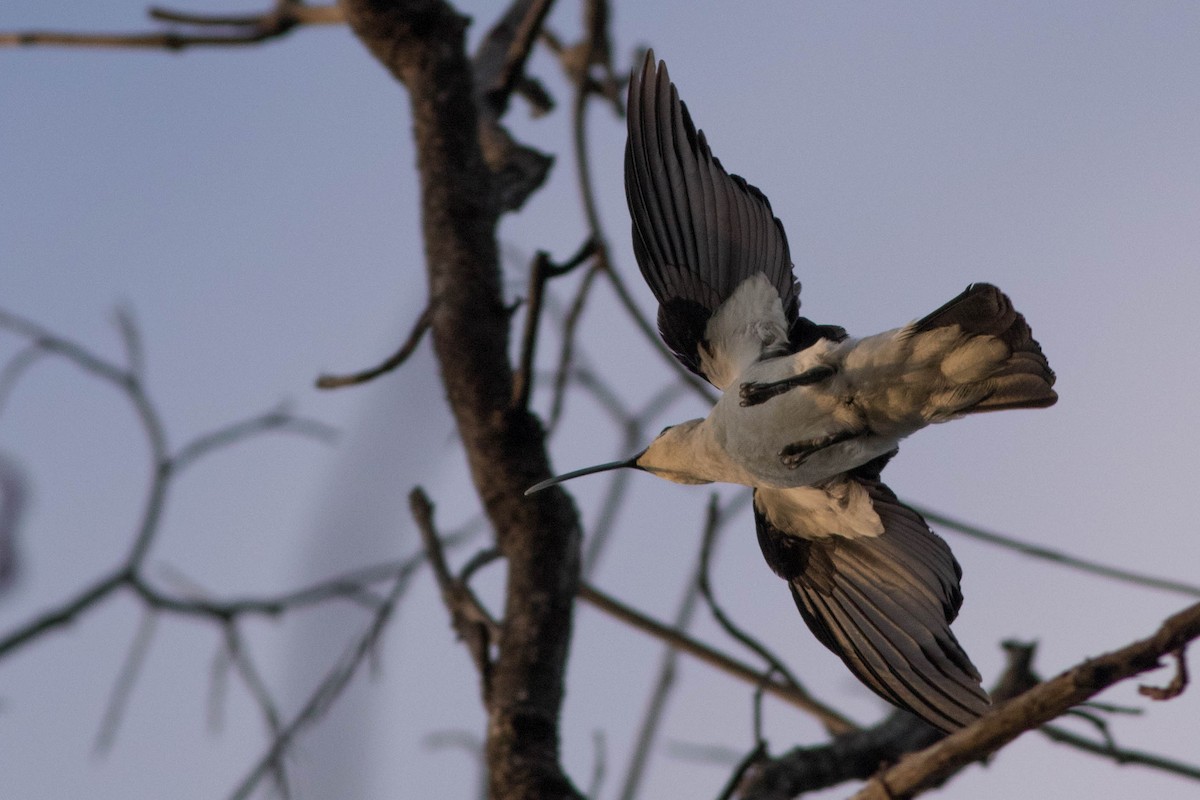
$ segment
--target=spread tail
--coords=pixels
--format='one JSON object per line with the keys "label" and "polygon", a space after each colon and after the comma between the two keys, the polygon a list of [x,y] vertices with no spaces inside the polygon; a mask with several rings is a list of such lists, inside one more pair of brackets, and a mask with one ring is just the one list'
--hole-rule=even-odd
{"label": "spread tail", "polygon": [[1039,408],[1053,405],[1058,398],[1052,387],[1056,378],[1023,316],[1014,309],[1010,300],[996,287],[986,284],[973,284],[957,297],[924,318],[900,329],[859,340],[843,363],[855,391],[855,405],[862,410],[868,428],[884,436],[905,436],[929,423],[941,422],[971,413],[1014,408]]}
{"label": "spread tail", "polygon": [[[952,390],[944,399],[953,415],[1016,408],[1039,408],[1051,406],[1058,400],[1052,387],[1056,378],[1024,317],[1014,308],[1009,298],[996,287],[989,284],[971,284],[958,296],[911,326],[911,337],[956,326],[964,336],[962,343],[947,355],[943,363],[943,372],[953,379],[956,371],[970,372],[973,367],[983,367],[974,357],[982,355],[990,338],[980,339],[976,337],[995,337],[1007,350],[1007,357],[978,378]],[[956,408],[956,397],[967,402]]]}

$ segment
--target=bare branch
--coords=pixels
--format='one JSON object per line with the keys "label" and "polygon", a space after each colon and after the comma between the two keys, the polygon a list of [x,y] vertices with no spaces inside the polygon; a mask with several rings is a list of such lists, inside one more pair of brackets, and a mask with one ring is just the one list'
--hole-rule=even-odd
{"label": "bare branch", "polygon": [[[700,580],[700,591],[717,621],[729,635],[754,652],[768,664],[770,671],[779,674],[792,691],[801,696],[809,698],[817,708],[827,708],[811,697],[781,659],[732,621],[716,601],[709,577],[711,554],[719,513],[716,495],[709,500],[708,521],[702,541]],[[839,715],[829,716],[817,714],[831,734],[844,733],[857,727]]]}
{"label": "bare branch", "polygon": [[98,754],[107,754],[115,740],[118,727],[152,642],[157,619],[155,613],[143,612],[142,617],[116,680],[98,730],[93,749]]}
{"label": "bare branch", "polygon": [[321,719],[341,694],[367,658],[385,629],[395,607],[408,587],[418,567],[425,562],[423,558],[415,558],[408,563],[410,568],[396,575],[391,588],[383,603],[374,615],[370,625],[316,688],[293,719],[281,728],[262,757],[231,795],[232,800],[243,800],[250,797],[264,777],[275,772],[294,741],[301,733]]}
{"label": "bare branch", "polygon": [[1177,668],[1175,675],[1166,687],[1157,687],[1146,685],[1139,686],[1138,693],[1157,701],[1166,701],[1176,698],[1184,691],[1188,684],[1188,674],[1185,648],[1181,647],[1170,654],[1176,659]]}
{"label": "bare branch", "polygon": [[432,304],[426,306],[398,351],[379,365],[360,372],[340,376],[324,374],[317,378],[316,387],[322,389],[330,389],[366,383],[401,366],[413,353],[429,328],[432,317]]}
{"label": "bare branch", "polygon": [[470,651],[480,674],[484,698],[489,692],[491,669],[490,644],[500,640],[500,628],[467,585],[454,577],[445,559],[440,538],[435,529],[433,519],[433,506],[421,488],[417,487],[409,493],[410,509],[422,538],[427,556],[441,592],[444,603],[451,615],[453,626]]}
{"label": "bare branch", "polygon": [[1140,765],[1200,781],[1200,766],[1185,763],[1156,754],[1115,746],[1111,741],[1097,742],[1057,726],[1047,724],[1037,730],[1052,741],[1101,756],[1122,765]]}
{"label": "bare branch", "polygon": [[572,258],[561,265],[554,264],[545,251],[538,251],[531,265],[524,331],[522,338],[520,364],[514,376],[513,408],[527,408],[533,382],[533,366],[546,282],[551,278],[567,274],[594,255],[596,250],[594,241],[588,238]]}
{"label": "bare branch", "polygon": [[1090,659],[990,712],[973,724],[947,737],[936,745],[905,757],[897,764],[871,781],[855,796],[856,800],[882,800],[899,796],[911,797],[937,785],[955,770],[991,754],[1026,731],[1044,724],[1115,683],[1158,667],[1161,656],[1180,649],[1200,635],[1200,604],[1196,604],[1167,619],[1153,636],[1094,659]]}
{"label": "bare branch", "polygon": [[762,685],[766,692],[821,719],[826,726],[844,731],[854,730],[857,726],[834,710],[824,705],[805,693],[774,679],[764,681],[762,674],[748,666],[632,608],[586,583],[580,583],[579,597],[598,609],[662,641],[754,686]]}
{"label": "bare branch", "polygon": [[327,423],[295,416],[282,407],[258,416],[236,422],[198,437],[181,447],[171,459],[172,471],[177,474],[197,460],[218,449],[224,448],[260,434],[270,432],[285,432],[303,436],[326,443],[332,443],[338,437],[338,431]]}
{"label": "bare branch", "polygon": [[942,514],[915,503],[908,503],[929,521],[972,538],[1019,552],[1025,555],[1049,561],[1063,566],[1133,584],[1177,593],[1193,597],[1200,597],[1200,586],[1146,575],[1074,556],[1039,545],[1031,544]]}
{"label": "bare branch", "polygon": [[189,33],[172,30],[120,34],[48,31],[0,32],[0,47],[31,46],[55,46],[180,51],[188,48],[212,46],[246,46],[281,37],[299,26],[342,24],[344,19],[338,5],[308,6],[293,2],[279,2],[273,10],[257,15],[203,15],[157,9],[150,9],[150,16],[156,20],[204,29],[216,27],[226,29],[219,33]]}

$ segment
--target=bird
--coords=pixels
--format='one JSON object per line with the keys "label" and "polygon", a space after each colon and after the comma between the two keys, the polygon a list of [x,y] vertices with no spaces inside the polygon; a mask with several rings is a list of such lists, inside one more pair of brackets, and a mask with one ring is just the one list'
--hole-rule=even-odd
{"label": "bird", "polygon": [[839,326],[815,323],[800,315],[799,291],[784,229],[761,190],[725,170],[692,120],[664,63],[651,50],[629,79],[624,169],[634,253],[642,275],[658,303],[658,328],[663,341],[683,365],[722,392],[708,416],[667,427],[634,457],[561,474],[529,488],[526,495],[586,474],[631,467],[680,484],[731,483],[751,487],[757,539],[768,566],[787,583],[800,615],[813,634],[871,691],[947,733],[967,725],[987,711],[991,702],[977,670],[949,627],[963,603],[960,566],[945,542],[881,480],[881,472],[905,437],[928,425],[986,411],[1047,407],[1056,403],[1055,376],[1025,320],[1004,293],[989,283],[974,283],[941,307],[906,326],[856,339]]}

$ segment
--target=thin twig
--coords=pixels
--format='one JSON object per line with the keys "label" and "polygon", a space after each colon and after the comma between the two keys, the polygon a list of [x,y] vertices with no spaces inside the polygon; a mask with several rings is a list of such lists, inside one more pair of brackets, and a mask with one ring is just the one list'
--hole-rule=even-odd
{"label": "thin twig", "polygon": [[519,366],[514,376],[513,408],[527,408],[533,382],[533,367],[546,283],[549,279],[567,274],[593,256],[596,249],[594,241],[589,238],[569,260],[561,265],[554,264],[546,251],[538,251],[531,265],[528,292]]}
{"label": "thin twig", "polygon": [[148,611],[143,611],[142,617],[114,685],[100,723],[93,747],[94,752],[100,755],[107,754],[110,750],[134,687],[152,642],[157,619],[156,615]]}
{"label": "thin twig", "polygon": [[431,302],[421,313],[405,341],[395,353],[379,365],[359,372],[341,376],[326,374],[319,376],[315,382],[318,389],[331,389],[366,383],[401,366],[411,355],[420,343],[432,321],[432,311],[433,307]]}
{"label": "thin twig", "polygon": [[1057,726],[1047,724],[1037,730],[1052,741],[1101,756],[1123,765],[1130,764],[1145,766],[1200,781],[1200,766],[1179,761],[1160,755],[1127,748],[1113,746],[1111,742],[1097,742]]}
{"label": "thin twig", "polygon": [[585,582],[581,582],[578,597],[596,608],[690,655],[754,686],[763,685],[766,692],[817,717],[831,731],[843,732],[855,730],[857,726],[839,713],[804,692],[775,679],[764,682],[760,672],[642,613],[606,594]]}
{"label": "thin twig", "polygon": [[[654,750],[654,746],[670,694],[674,687],[680,651],[668,644],[664,648],[656,681],[651,691],[635,741],[619,797],[623,800],[635,800],[646,766]],[[687,581],[674,621],[673,629],[682,634],[686,634],[692,620],[699,597],[698,577],[700,564],[698,560],[692,578]],[[615,491],[615,481],[611,488]]]}
{"label": "thin twig", "polygon": [[417,486],[409,494],[410,509],[419,531],[433,572],[457,633],[467,646],[479,672],[485,697],[489,686],[491,670],[490,644],[500,640],[499,626],[467,586],[453,576],[445,559],[440,538],[434,526],[432,504],[421,488]]}
{"label": "thin twig", "polygon": [[[720,625],[729,635],[755,653],[766,662],[770,669],[780,675],[784,683],[791,686],[795,691],[807,695],[807,691],[802,686],[799,681],[778,656],[734,622],[716,600],[712,587],[710,577],[711,552],[713,548],[715,521],[720,513],[716,495],[712,496],[708,509],[708,518],[713,521],[706,527],[701,549],[700,591],[714,617]],[[828,729],[835,734],[843,731]]]}
{"label": "thin twig", "polygon": [[283,757],[300,734],[321,719],[344,690],[374,647],[390,619],[395,606],[403,595],[418,567],[425,562],[423,557],[415,557],[409,562],[410,568],[396,575],[391,589],[366,630],[312,693],[292,721],[283,727],[258,762],[231,794],[232,800],[246,800],[255,790],[263,778],[274,771],[276,763]]}
{"label": "thin twig", "polygon": [[1074,556],[1039,545],[1031,544],[1006,535],[984,529],[969,523],[948,516],[914,503],[907,503],[929,521],[972,538],[1009,549],[1029,556],[1049,561],[1063,566],[1129,583],[1177,593],[1192,597],[1200,597],[1200,586],[1146,575]]}
{"label": "thin twig", "polygon": [[180,51],[187,48],[210,46],[241,46],[252,45],[280,37],[301,26],[341,24],[345,20],[338,5],[310,6],[289,2],[280,4],[273,10],[258,15],[210,16],[151,9],[150,15],[157,20],[194,26],[203,29],[211,27],[228,28],[221,33],[184,33],[176,31],[159,31],[119,34],[44,31],[0,32],[0,47],[31,46],[53,46]]}

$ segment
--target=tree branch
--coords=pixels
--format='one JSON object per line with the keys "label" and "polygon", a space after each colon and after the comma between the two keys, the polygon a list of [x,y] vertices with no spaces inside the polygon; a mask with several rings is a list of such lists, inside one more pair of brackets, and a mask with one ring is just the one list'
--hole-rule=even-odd
{"label": "tree branch", "polygon": [[899,797],[912,797],[937,785],[955,770],[993,753],[1024,732],[1048,722],[1115,683],[1160,666],[1159,659],[1164,655],[1180,649],[1200,635],[1200,603],[1169,617],[1152,636],[1100,657],[1088,660],[992,711],[973,724],[947,737],[936,745],[904,757],[900,762],[871,781],[855,796],[855,800],[888,800]]}
{"label": "tree branch", "polygon": [[157,21],[204,29],[221,28],[221,33],[195,33],[172,30],[120,34],[47,31],[0,32],[0,47],[35,46],[53,46],[180,51],[189,48],[211,46],[246,46],[281,37],[299,26],[342,24],[344,19],[338,6],[307,6],[293,0],[280,0],[272,10],[255,15],[205,15],[151,8],[148,14]]}
{"label": "tree branch", "polygon": [[475,485],[508,566],[505,610],[487,703],[489,719],[486,749],[491,795],[496,798],[579,798],[558,762],[558,726],[574,596],[579,570],[580,527],[574,506],[560,489],[525,498],[524,489],[550,474],[541,426],[525,409],[512,407],[513,377],[508,358],[509,316],[502,299],[496,230],[501,205],[482,153],[471,65],[465,53],[465,19],[439,0],[342,0],[349,24],[368,49],[409,90],[421,183],[422,222],[433,314],[431,330],[442,377]]}

